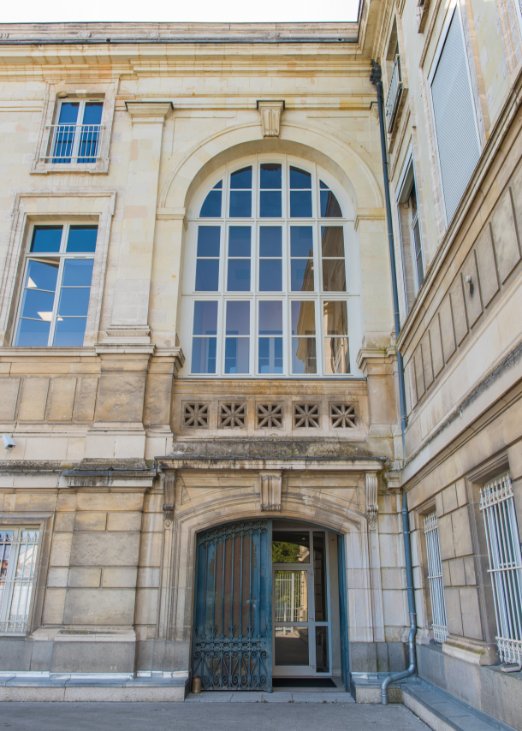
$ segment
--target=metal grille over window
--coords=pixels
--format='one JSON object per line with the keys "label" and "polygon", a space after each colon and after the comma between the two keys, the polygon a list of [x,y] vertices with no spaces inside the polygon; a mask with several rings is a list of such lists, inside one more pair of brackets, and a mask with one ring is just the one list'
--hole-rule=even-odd
{"label": "metal grille over window", "polygon": [[103,105],[102,101],[63,101],[60,105],[57,124],[51,125],[49,131],[49,138],[48,151],[45,159],[55,164],[68,164],[75,163],[82,164],[95,163],[99,156],[102,128],[101,124]]}
{"label": "metal grille over window", "polygon": [[354,428],[356,425],[356,415],[355,408],[352,404],[340,403],[330,404],[330,412],[331,424],[333,428]]}
{"label": "metal grille over window", "polygon": [[319,428],[319,404],[311,403],[304,403],[302,404],[295,404],[293,414],[294,428]]}
{"label": "metal grille over window", "polygon": [[208,404],[199,402],[193,402],[189,403],[185,403],[183,409],[183,427],[192,427],[207,428],[209,420],[209,408]]}
{"label": "metal grille over window", "polygon": [[489,568],[493,590],[495,607],[498,651],[502,662],[509,663],[522,664],[522,562],[520,540],[517,522],[512,484],[508,475],[504,475],[484,485],[480,494],[480,509],[483,513],[488,550]]}
{"label": "metal grille over window", "polygon": [[272,404],[257,404],[256,408],[257,428],[282,428],[283,424],[283,405],[274,403]]}
{"label": "metal grille over window", "polygon": [[39,541],[39,531],[35,529],[21,528],[0,530],[0,632],[9,633],[24,633],[27,629],[32,594],[36,570]]}
{"label": "metal grille over window", "polygon": [[437,517],[435,513],[431,513],[424,518],[424,530],[426,545],[428,568],[428,583],[430,595],[432,612],[432,628],[435,641],[440,642],[444,642],[448,634],[444,590],[441,555]]}
{"label": "metal grille over window", "polygon": [[238,402],[234,403],[222,403],[219,407],[219,427],[224,428],[244,428],[246,421],[246,414],[247,408],[245,402]]}

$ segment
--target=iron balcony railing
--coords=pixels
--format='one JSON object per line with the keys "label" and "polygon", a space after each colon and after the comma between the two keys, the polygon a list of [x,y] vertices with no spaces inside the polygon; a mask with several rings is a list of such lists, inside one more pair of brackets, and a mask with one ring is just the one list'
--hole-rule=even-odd
{"label": "iron balcony railing", "polygon": [[399,55],[396,55],[393,65],[390,82],[385,104],[385,110],[388,132],[391,132],[396,116],[403,87],[401,74],[400,59]]}
{"label": "iron balcony railing", "polygon": [[100,155],[103,127],[98,124],[59,124],[48,126],[49,134],[47,152],[43,159],[47,162],[62,164],[69,164],[73,163],[83,164],[94,163],[99,159]]}

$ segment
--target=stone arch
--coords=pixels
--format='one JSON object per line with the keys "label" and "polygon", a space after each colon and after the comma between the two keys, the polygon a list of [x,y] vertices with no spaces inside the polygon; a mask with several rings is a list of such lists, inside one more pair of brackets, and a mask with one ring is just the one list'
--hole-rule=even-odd
{"label": "stone arch", "polygon": [[184,211],[194,192],[212,172],[219,169],[231,160],[253,154],[287,153],[317,163],[335,177],[347,192],[352,202],[354,217],[360,209],[382,209],[383,201],[378,178],[371,167],[369,156],[360,146],[356,151],[354,146],[343,141],[334,135],[305,126],[290,123],[284,125],[279,138],[259,138],[259,124],[241,125],[218,133],[204,140],[189,151],[183,160],[173,172],[160,194],[160,208],[170,211]]}

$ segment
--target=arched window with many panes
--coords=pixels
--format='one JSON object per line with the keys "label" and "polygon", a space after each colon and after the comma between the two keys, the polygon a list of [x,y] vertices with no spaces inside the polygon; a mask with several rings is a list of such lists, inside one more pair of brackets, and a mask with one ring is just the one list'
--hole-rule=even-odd
{"label": "arched window with many panes", "polygon": [[190,223],[185,261],[182,320],[184,349],[187,355],[186,374],[195,376],[250,377],[268,377],[345,376],[353,373],[354,366],[349,327],[355,307],[350,252],[353,227],[343,213],[340,198],[315,166],[284,158],[258,158],[230,166],[202,192]]}

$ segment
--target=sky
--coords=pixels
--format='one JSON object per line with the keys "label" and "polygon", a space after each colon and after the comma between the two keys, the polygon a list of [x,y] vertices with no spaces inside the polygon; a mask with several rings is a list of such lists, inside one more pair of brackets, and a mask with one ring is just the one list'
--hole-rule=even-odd
{"label": "sky", "polygon": [[331,0],[322,3],[299,0],[229,0],[193,0],[182,2],[174,0],[147,0],[143,3],[130,0],[92,0],[76,3],[66,0],[22,0],[18,2],[3,1],[0,11],[0,23],[19,22],[102,21],[197,22],[276,22],[350,21],[356,20],[358,0]]}

